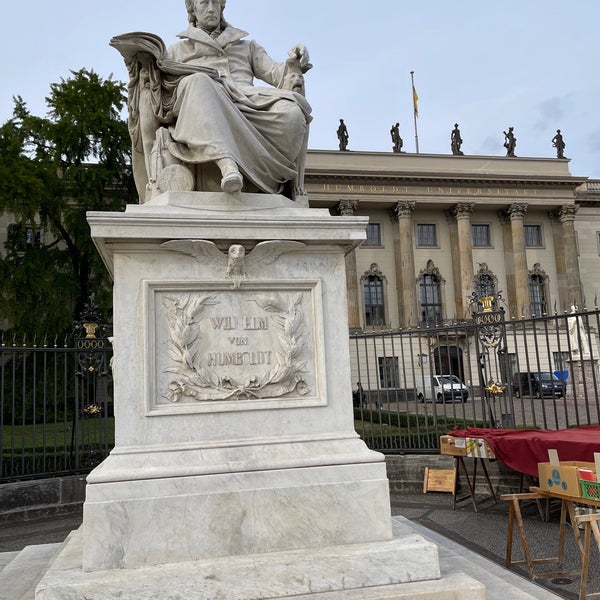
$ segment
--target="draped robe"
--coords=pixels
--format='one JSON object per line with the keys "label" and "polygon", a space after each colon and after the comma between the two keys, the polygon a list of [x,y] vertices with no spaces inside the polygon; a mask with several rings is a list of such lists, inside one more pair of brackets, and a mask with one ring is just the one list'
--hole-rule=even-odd
{"label": "draped robe", "polygon": [[[214,39],[201,29],[192,26],[177,36],[183,39],[168,49],[168,57],[176,62],[215,69],[218,73],[217,79],[205,73],[193,73],[182,78],[176,89],[172,115],[177,119],[169,128],[172,141],[167,148],[175,157],[187,163],[204,163],[225,158],[234,159],[245,177],[266,193],[279,193],[286,182],[294,179],[298,173],[298,161],[302,160],[306,147],[311,108],[303,96],[297,92],[279,89],[284,83],[287,64],[273,61],[262,47],[252,40],[246,40],[247,32],[228,26]],[[260,87],[253,85],[255,77],[275,87]]]}

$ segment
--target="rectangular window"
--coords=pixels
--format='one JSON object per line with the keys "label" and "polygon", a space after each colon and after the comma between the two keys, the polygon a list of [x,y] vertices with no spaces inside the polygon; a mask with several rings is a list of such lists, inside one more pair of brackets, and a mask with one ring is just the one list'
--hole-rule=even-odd
{"label": "rectangular window", "polygon": [[417,224],[417,247],[438,247],[436,226],[435,224]]}
{"label": "rectangular window", "polygon": [[[500,371],[503,383],[513,383],[513,378],[518,369],[517,366],[517,358],[516,353],[499,353],[499,361]],[[484,382],[486,375],[484,372]]]}
{"label": "rectangular window", "polygon": [[556,371],[565,371],[569,370],[569,367],[571,356],[570,352],[560,351],[562,352],[553,352],[553,359],[554,367]]}
{"label": "rectangular window", "polygon": [[365,322],[367,326],[383,326],[385,323],[385,317],[384,294],[383,282],[379,277],[373,276],[369,276],[363,283],[363,287],[365,314]]}
{"label": "rectangular window", "polygon": [[366,240],[363,243],[364,246],[382,246],[381,235],[381,225],[378,223],[369,223],[366,230],[367,236]]}
{"label": "rectangular window", "polygon": [[491,247],[491,237],[490,226],[487,224],[474,224],[471,226],[472,242],[472,247]]}
{"label": "rectangular window", "polygon": [[421,324],[428,326],[434,326],[439,324],[442,319],[442,309],[440,283],[438,279],[433,275],[425,274],[420,280],[419,284],[421,311]]}
{"label": "rectangular window", "polygon": [[524,228],[525,239],[525,243],[526,247],[543,247],[542,230],[540,225],[525,225]]}
{"label": "rectangular window", "polygon": [[399,386],[399,378],[398,357],[378,357],[379,374],[380,382],[380,387],[384,389],[397,389]]}

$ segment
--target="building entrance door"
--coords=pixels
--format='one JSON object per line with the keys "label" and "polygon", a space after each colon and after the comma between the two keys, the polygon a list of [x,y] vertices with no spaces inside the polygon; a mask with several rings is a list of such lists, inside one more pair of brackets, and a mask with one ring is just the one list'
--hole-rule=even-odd
{"label": "building entrance door", "polygon": [[435,372],[437,374],[443,375],[450,374],[455,375],[462,381],[464,381],[464,375],[463,352],[459,346],[453,345],[446,346],[440,346],[434,350]]}

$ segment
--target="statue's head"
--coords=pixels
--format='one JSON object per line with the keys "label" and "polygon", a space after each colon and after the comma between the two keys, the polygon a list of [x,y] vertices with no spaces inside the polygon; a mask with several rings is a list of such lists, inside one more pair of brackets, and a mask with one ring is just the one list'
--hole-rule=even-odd
{"label": "statue's head", "polygon": [[[213,30],[219,28],[224,29],[227,25],[224,15],[226,0],[185,0],[188,16],[188,20],[192,26]],[[211,12],[216,13],[215,19],[213,23]]]}

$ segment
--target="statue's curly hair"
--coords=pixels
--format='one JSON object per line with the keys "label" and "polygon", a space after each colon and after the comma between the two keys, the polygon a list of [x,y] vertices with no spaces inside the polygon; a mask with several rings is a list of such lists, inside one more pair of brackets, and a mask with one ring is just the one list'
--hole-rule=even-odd
{"label": "statue's curly hair", "polygon": [[[197,26],[196,18],[193,12],[196,0],[185,0],[186,7],[188,14],[188,20],[191,25]],[[224,18],[224,9],[225,11],[226,0],[220,0],[221,7],[221,11],[220,26],[222,30],[228,25]]]}

